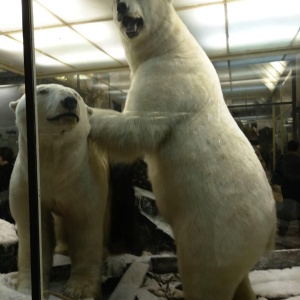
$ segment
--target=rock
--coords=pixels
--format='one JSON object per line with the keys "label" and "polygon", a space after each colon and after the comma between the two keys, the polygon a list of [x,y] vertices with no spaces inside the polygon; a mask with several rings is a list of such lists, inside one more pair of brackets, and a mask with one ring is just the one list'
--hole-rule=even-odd
{"label": "rock", "polygon": [[0,273],[6,273],[13,272],[17,270],[17,259],[18,243],[18,239],[16,231],[15,225],[12,224],[4,220],[0,219]]}
{"label": "rock", "polygon": [[128,269],[121,279],[119,283],[114,291],[110,297],[109,300],[135,300],[139,290],[144,281],[145,276],[149,268],[149,265],[144,263],[138,262],[133,262]]}

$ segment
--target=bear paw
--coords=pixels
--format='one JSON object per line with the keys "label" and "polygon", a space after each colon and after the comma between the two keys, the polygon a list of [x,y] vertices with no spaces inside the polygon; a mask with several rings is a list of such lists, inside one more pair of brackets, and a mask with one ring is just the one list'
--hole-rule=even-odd
{"label": "bear paw", "polygon": [[16,288],[18,292],[22,294],[29,295],[31,294],[31,277],[30,273],[26,274],[21,274],[19,273],[16,279],[16,280],[13,281],[13,285],[16,285]]}
{"label": "bear paw", "polygon": [[100,291],[100,285],[101,283],[96,282],[93,280],[88,280],[86,277],[82,276],[81,279],[77,278],[75,280],[71,278],[69,279],[64,288],[63,294],[68,297],[72,299],[83,299],[92,298],[96,299],[99,295]]}

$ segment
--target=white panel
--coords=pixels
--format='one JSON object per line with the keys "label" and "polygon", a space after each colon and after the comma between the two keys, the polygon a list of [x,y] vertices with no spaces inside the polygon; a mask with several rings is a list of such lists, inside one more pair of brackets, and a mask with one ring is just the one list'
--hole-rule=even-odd
{"label": "white panel", "polygon": [[193,9],[180,11],[179,15],[187,26],[196,39],[206,52],[209,56],[225,54],[227,53],[226,42],[225,25],[224,8],[223,4],[217,4],[213,5],[205,6]]}
{"label": "white panel", "polygon": [[211,3],[223,2],[223,0],[174,0],[174,6],[177,7],[197,5],[201,5]]}
{"label": "white panel", "polygon": [[[263,95],[267,95],[271,92],[269,90],[263,82],[259,80],[253,80],[255,81],[250,81],[242,82],[244,81],[238,82],[233,82],[232,85],[232,96],[242,95],[251,97],[251,96],[260,94],[261,93]],[[228,89],[224,89],[224,92],[230,92],[230,90]]]}
{"label": "white panel", "polygon": [[69,67],[64,64],[38,52],[37,53],[36,51],[35,56],[37,75],[53,73],[69,72],[74,70],[74,68]]}
{"label": "white panel", "polygon": [[231,77],[233,81],[247,80],[251,79],[255,79],[259,78],[260,72],[256,69],[250,69],[250,67],[248,66],[240,66],[242,67],[237,67],[231,68]]}
{"label": "white panel", "polygon": [[[21,1],[17,0],[11,0],[7,1],[1,0],[0,19],[0,31],[5,32],[18,30],[22,30],[22,16]],[[54,17],[37,3],[33,2],[34,19],[34,23],[36,27],[42,27],[50,25],[58,25],[62,23],[58,19]]]}
{"label": "white panel", "polygon": [[110,1],[106,0],[103,1],[99,0],[36,0],[47,8],[66,22],[76,22],[108,18],[112,17],[111,6]]}
{"label": "white panel", "polygon": [[60,25],[62,24],[61,21],[60,21],[50,13],[42,7],[42,6],[35,2],[33,2],[33,7],[34,23],[34,27],[37,28],[46,27],[44,26]]}
{"label": "white panel", "polygon": [[20,30],[22,27],[22,18],[21,1],[17,0],[11,0],[7,1],[1,0],[0,19],[0,30],[1,32],[5,32],[15,30]]}
{"label": "white panel", "polygon": [[[0,55],[1,61],[13,67],[23,70],[24,66],[23,61],[23,44],[7,37],[0,36]],[[35,55],[37,71],[38,74],[47,72],[51,73],[56,72],[61,72],[72,71],[73,69],[63,64],[40,53],[36,52]]]}
{"label": "white panel", "polygon": [[78,25],[72,26],[78,32],[97,45],[106,52],[113,57],[121,62],[126,63],[125,53],[122,45],[120,41],[118,32],[115,25],[113,21],[109,21],[105,22],[98,22]]}
{"label": "white panel", "polygon": [[[107,67],[116,65],[115,61],[107,55],[88,42],[69,28],[65,27],[61,27],[57,28],[35,30],[35,48],[64,63],[69,64],[78,68],[94,68]],[[13,36],[22,41],[22,35],[18,34],[14,34]]]}
{"label": "white panel", "polygon": [[14,40],[4,36],[0,36],[0,60],[13,67],[16,67],[20,69],[23,69],[23,45],[20,43]]}
{"label": "white panel", "polygon": [[244,0],[246,1],[228,2],[229,34],[229,45],[231,51],[240,51],[276,48],[277,47],[284,47],[288,46],[296,34],[300,25],[300,1],[296,0],[287,0],[283,2],[278,0]]}

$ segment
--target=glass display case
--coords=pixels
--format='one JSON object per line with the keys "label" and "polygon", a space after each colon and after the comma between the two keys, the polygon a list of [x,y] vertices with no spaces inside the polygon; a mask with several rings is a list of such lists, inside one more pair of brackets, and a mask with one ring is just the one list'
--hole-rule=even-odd
{"label": "glass display case", "polygon": [[[40,185],[40,166],[46,165],[39,161],[39,150],[44,149],[39,140],[38,128],[44,124],[37,113],[37,95],[36,86],[41,85],[57,84],[70,88],[75,91],[88,107],[123,111],[131,84],[130,71],[120,39],[112,17],[111,3],[103,0],[25,0],[21,1],[11,0],[3,4],[0,13],[0,147],[8,147],[12,149],[16,158],[19,150],[18,138],[19,134],[15,121],[15,115],[9,104],[21,98],[26,91],[27,103],[28,175],[30,218],[32,274],[32,300],[42,299],[43,286],[42,281],[43,276],[41,240],[42,231],[40,227],[41,220],[44,216],[39,203],[40,195],[44,192]],[[219,78],[225,102],[231,114],[253,146],[260,154],[269,178],[274,169],[280,155],[287,152],[287,143],[291,140],[299,140],[300,70],[300,2],[295,0],[278,1],[260,0],[174,0],[174,6],[179,16],[211,60]],[[300,259],[297,225],[293,224],[295,233],[286,240],[276,237],[276,249],[293,248],[293,257]],[[136,170],[136,165],[129,170],[122,166],[116,178],[129,184],[127,180]],[[140,196],[154,200],[152,191],[142,192],[134,189]],[[0,274],[17,270],[15,265],[10,269],[0,269]],[[54,168],[54,162],[47,164],[48,168]],[[15,243],[11,255],[16,256]],[[134,199],[130,209],[135,211]],[[171,241],[170,249],[175,252],[174,246]],[[146,234],[129,231],[135,235]],[[3,248],[0,240],[0,256]],[[136,237],[135,242],[143,238]],[[61,146],[61,153],[66,150]],[[1,284],[0,280],[0,296],[1,300]],[[75,153],[76,149],[69,150]],[[72,97],[68,94],[65,98]]]}

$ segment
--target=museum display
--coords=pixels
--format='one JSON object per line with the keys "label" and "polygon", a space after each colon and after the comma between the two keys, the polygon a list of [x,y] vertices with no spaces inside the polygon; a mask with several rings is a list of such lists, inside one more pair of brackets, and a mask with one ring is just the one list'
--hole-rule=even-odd
{"label": "museum display", "polygon": [[[0,148],[13,150],[13,158],[8,160],[22,176],[13,175],[11,192],[6,188],[0,191],[0,299],[31,300],[77,299],[112,300],[118,299],[155,300],[223,299],[296,300],[300,295],[300,241],[296,199],[285,199],[289,194],[271,180],[278,161],[287,153],[288,142],[299,139],[300,53],[300,2],[296,0],[276,1],[264,0],[27,0],[9,0],[0,11]],[[24,106],[16,103],[27,94],[26,111],[27,132],[18,128],[18,115],[9,106],[18,110]],[[58,105],[60,113],[45,117],[55,106],[49,105],[43,110],[41,100]],[[289,202],[289,225],[284,232],[280,229]],[[10,178],[0,171],[0,186]],[[58,93],[72,93],[63,99],[51,97]],[[106,178],[96,185],[98,170]],[[29,165],[20,171],[20,156]],[[54,134],[46,133],[50,128],[59,130]],[[45,231],[46,226],[52,234],[50,240]],[[75,111],[86,108],[82,116]],[[0,157],[0,166],[8,162]],[[80,136],[79,128],[87,130]],[[83,148],[85,153],[84,158],[80,158]],[[57,205],[68,202],[73,205]],[[108,210],[100,206],[109,205]]]}

